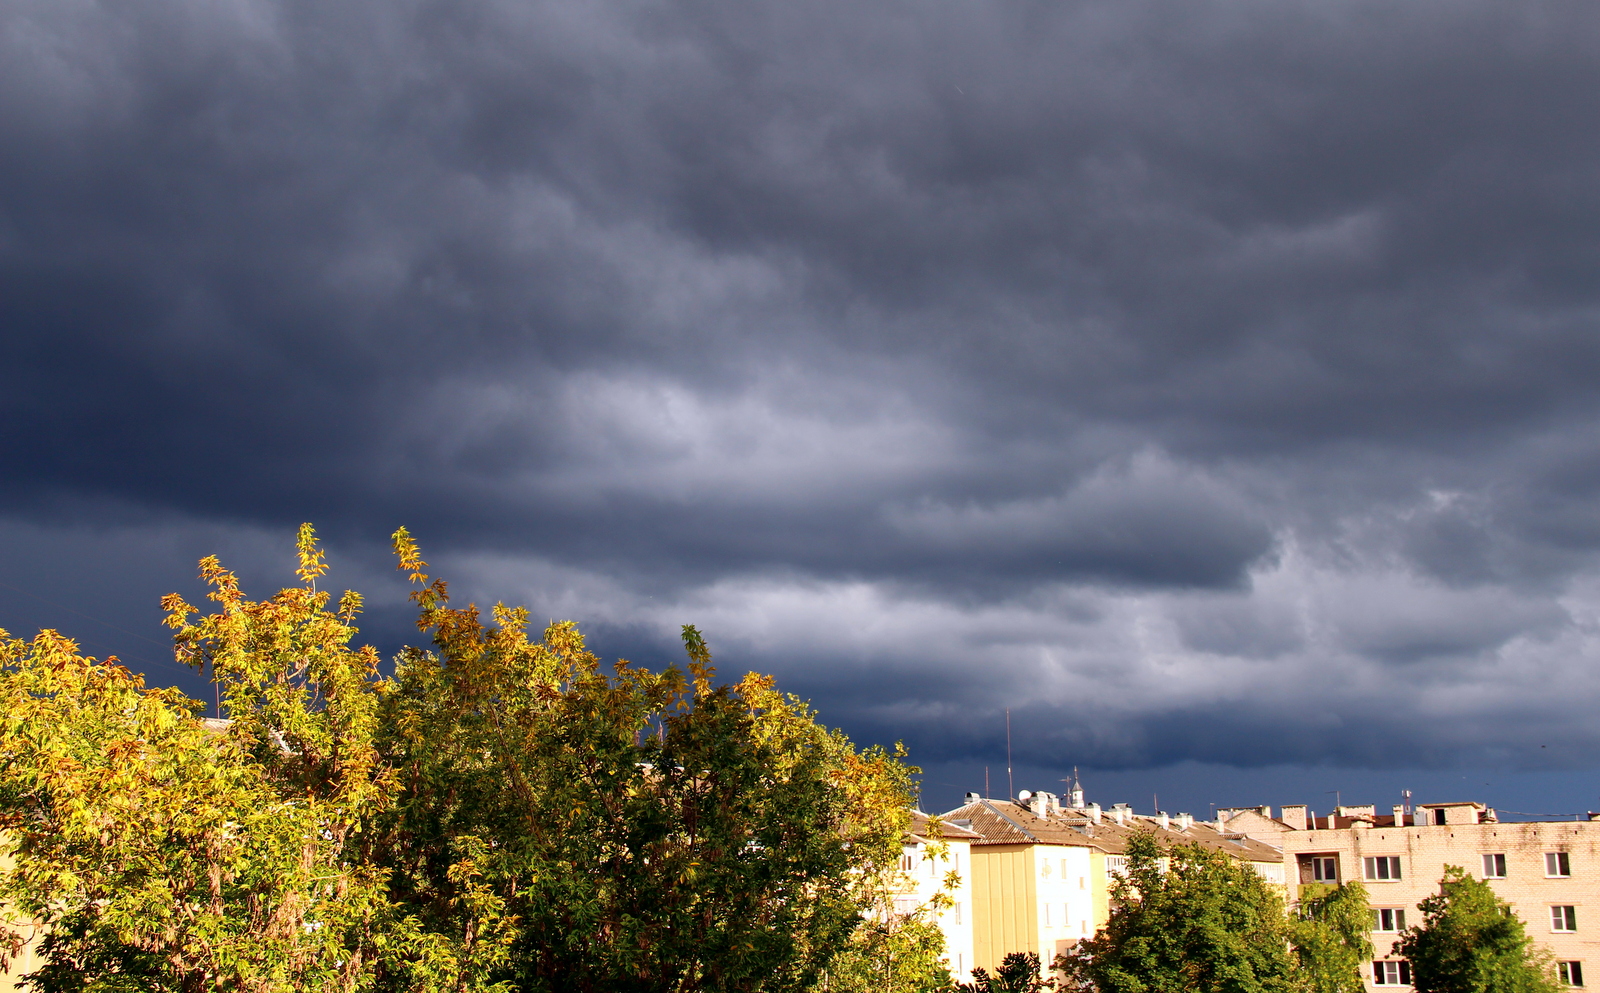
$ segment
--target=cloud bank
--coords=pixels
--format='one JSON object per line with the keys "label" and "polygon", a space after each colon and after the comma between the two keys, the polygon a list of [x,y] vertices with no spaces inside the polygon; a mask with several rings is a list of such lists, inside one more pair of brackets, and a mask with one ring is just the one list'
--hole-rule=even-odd
{"label": "cloud bank", "polygon": [[[295,523],[315,520],[382,612],[404,599],[381,561],[382,536],[406,523],[465,592],[591,623],[631,650],[662,653],[683,621],[706,629],[728,668],[768,669],[861,737],[904,740],[936,762],[995,755],[999,714],[1010,707],[1027,762],[1131,769],[1177,762],[1588,768],[1595,752],[1600,564],[1597,289],[1600,70],[1588,49],[1600,16],[1589,3],[1142,2],[610,3],[161,0],[129,9],[85,0],[6,0],[0,10],[0,525],[8,573],[123,619],[134,594],[103,579],[109,562],[162,582],[185,556],[226,547],[264,578]],[[7,628],[36,616],[16,598]]]}

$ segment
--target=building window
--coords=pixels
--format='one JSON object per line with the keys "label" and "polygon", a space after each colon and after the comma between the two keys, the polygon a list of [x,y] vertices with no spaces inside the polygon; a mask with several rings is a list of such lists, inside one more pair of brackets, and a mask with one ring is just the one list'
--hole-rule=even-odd
{"label": "building window", "polygon": [[1433,824],[1437,826],[1442,826],[1446,824],[1446,811],[1442,808],[1437,808],[1433,810]]}
{"label": "building window", "polygon": [[1126,856],[1112,855],[1108,855],[1105,860],[1106,874],[1108,878],[1123,875],[1126,868]]}
{"label": "building window", "polygon": [[1485,879],[1506,878],[1506,856],[1502,854],[1484,854],[1482,858],[1483,864],[1483,875]]}
{"label": "building window", "polygon": [[1410,985],[1411,979],[1409,962],[1402,960],[1375,960],[1373,964],[1374,968],[1374,984],[1380,986],[1397,986]]}
{"label": "building window", "polygon": [[960,925],[963,923],[962,918],[962,904],[956,901],[953,905],[954,924]]}
{"label": "building window", "polygon": [[1374,908],[1374,931],[1383,932],[1397,932],[1405,929],[1405,912],[1403,908]]}
{"label": "building window", "polygon": [[1580,987],[1584,985],[1582,973],[1581,962],[1575,961],[1562,961],[1557,963],[1558,977],[1561,983],[1569,986]]}
{"label": "building window", "polygon": [[1576,931],[1575,907],[1568,905],[1557,905],[1551,907],[1551,930],[1559,932],[1569,932]]}
{"label": "building window", "polygon": [[1569,856],[1568,852],[1549,852],[1545,854],[1546,877],[1569,877],[1571,874]]}
{"label": "building window", "polygon": [[1051,904],[1047,902],[1043,905],[1044,915],[1044,925],[1048,927],[1052,926]]}
{"label": "building window", "polygon": [[1364,857],[1363,862],[1365,879],[1371,881],[1399,880],[1401,876],[1399,856],[1381,856],[1379,857]]}
{"label": "building window", "polygon": [[908,873],[913,871],[914,867],[914,858],[912,854],[908,853],[903,853],[900,860],[900,866],[901,870]]}
{"label": "building window", "polygon": [[898,915],[908,915],[914,913],[918,907],[918,901],[916,897],[912,896],[896,896],[893,900],[894,913]]}
{"label": "building window", "polygon": [[1320,882],[1337,882],[1337,857],[1312,857],[1311,862],[1313,880]]}

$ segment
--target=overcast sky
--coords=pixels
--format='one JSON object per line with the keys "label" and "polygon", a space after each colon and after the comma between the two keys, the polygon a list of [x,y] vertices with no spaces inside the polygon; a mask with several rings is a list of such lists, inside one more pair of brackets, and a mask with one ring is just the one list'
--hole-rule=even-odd
{"label": "overcast sky", "polygon": [[1571,811],[1599,804],[1600,706],[1600,10],[1589,0],[1105,0],[538,2],[531,0],[0,0],[0,625],[20,634],[50,623],[171,682],[156,600],[172,588],[193,595],[195,558],[219,552],[263,594],[287,581],[294,526],[312,520],[329,540],[336,581],[370,594],[369,635],[389,651],[405,639],[404,590],[384,554],[388,533],[406,524],[459,596],[579,621],[602,652],[662,664],[682,622],[701,626],[726,672],[769,671],[861,741],[904,740],[929,771],[930,808],[950,804],[991,765],[1001,794],[1008,706],[1016,764],[1037,781],[1081,765],[1144,810],[1158,789],[1186,803],[1377,801],[1410,782],[1469,798]]}

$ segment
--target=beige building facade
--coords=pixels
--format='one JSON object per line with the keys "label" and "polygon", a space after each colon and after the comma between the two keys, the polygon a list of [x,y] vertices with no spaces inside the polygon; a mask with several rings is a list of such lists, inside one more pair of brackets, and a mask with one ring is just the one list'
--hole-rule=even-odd
{"label": "beige building facade", "polygon": [[1304,806],[1286,805],[1275,819],[1266,807],[1219,811],[1219,824],[1282,849],[1293,899],[1308,884],[1359,881],[1365,885],[1374,911],[1371,939],[1376,954],[1365,975],[1368,990],[1376,992],[1410,988],[1409,966],[1392,949],[1401,929],[1421,922],[1420,902],[1437,891],[1446,866],[1458,866],[1489,884],[1525,924],[1528,935],[1554,955],[1563,981],[1576,988],[1600,982],[1600,903],[1600,821],[1500,822],[1493,810],[1477,803],[1422,804],[1410,812],[1396,806],[1380,814],[1372,806],[1342,806],[1326,817],[1314,817]]}
{"label": "beige building facade", "polygon": [[969,983],[974,962],[973,885],[971,842],[980,837],[969,830],[939,821],[920,811],[913,811],[910,829],[903,839],[899,879],[893,907],[895,913],[909,914],[929,905],[939,893],[944,892],[950,904],[935,911],[934,918],[944,938],[946,966],[958,983]]}

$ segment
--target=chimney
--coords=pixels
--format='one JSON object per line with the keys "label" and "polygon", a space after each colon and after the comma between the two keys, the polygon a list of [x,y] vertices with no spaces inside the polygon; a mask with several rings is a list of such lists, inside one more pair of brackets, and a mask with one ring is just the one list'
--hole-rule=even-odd
{"label": "chimney", "polygon": [[1169,829],[1169,817],[1166,811],[1157,811],[1154,819],[1158,827],[1163,830]]}
{"label": "chimney", "polygon": [[1406,814],[1404,804],[1395,804],[1392,809],[1395,827],[1404,827]]}
{"label": "chimney", "polygon": [[1101,823],[1102,813],[1099,803],[1094,803],[1089,805],[1087,809],[1090,822],[1097,825]]}
{"label": "chimney", "polygon": [[1027,805],[1031,812],[1037,817],[1046,817],[1048,813],[1048,800],[1046,794],[1042,793],[1035,793],[1027,801]]}
{"label": "chimney", "polygon": [[1115,823],[1119,825],[1126,825],[1128,814],[1131,812],[1127,804],[1123,803],[1113,804],[1110,813],[1112,818]]}
{"label": "chimney", "polygon": [[979,802],[982,798],[980,794],[975,792],[966,792],[964,804],[968,805]]}
{"label": "chimney", "polygon": [[1186,831],[1193,825],[1193,817],[1188,812],[1180,812],[1176,818],[1176,829],[1181,832]]}
{"label": "chimney", "polygon": [[1302,831],[1307,830],[1307,806],[1303,804],[1281,806],[1281,819],[1291,830]]}

